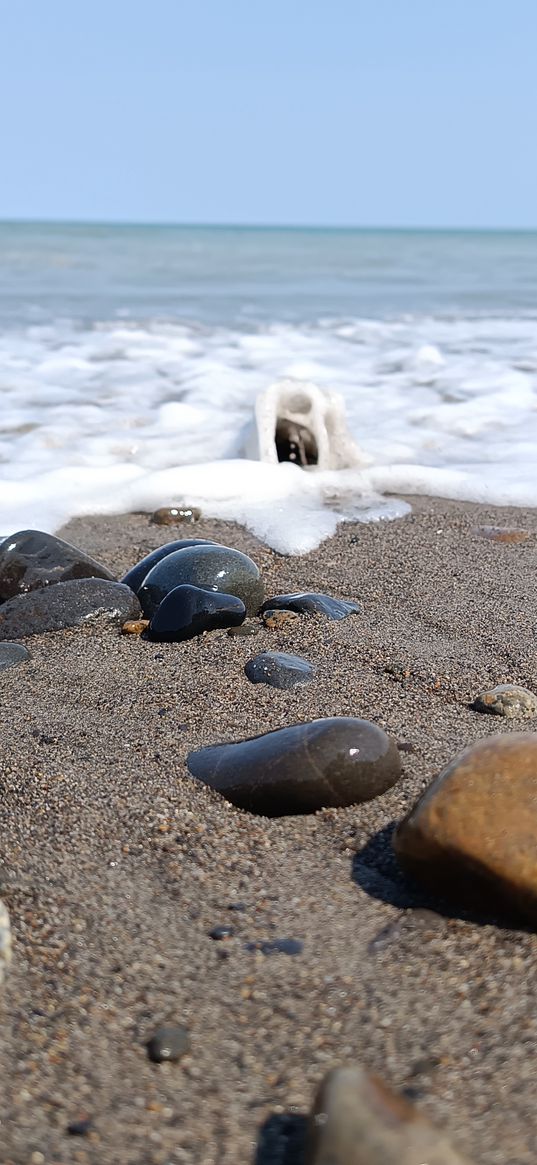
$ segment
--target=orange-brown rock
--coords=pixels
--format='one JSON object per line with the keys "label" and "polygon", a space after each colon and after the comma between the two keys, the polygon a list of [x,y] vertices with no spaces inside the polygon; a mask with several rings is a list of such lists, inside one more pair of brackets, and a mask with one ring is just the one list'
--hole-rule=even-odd
{"label": "orange-brown rock", "polygon": [[161,507],[154,512],[151,516],[152,523],[166,526],[182,524],[192,524],[198,521],[201,517],[201,511],[198,507],[185,505],[178,506]]}
{"label": "orange-brown rock", "polygon": [[451,762],[432,783],[396,830],[394,841],[395,851],[403,867],[430,887],[434,886],[456,901],[460,907],[480,904],[489,912],[505,912],[537,923],[537,733],[514,733],[483,739]]}
{"label": "orange-brown rock", "polygon": [[137,620],[129,620],[124,623],[121,628],[122,634],[141,635],[149,625],[149,619],[139,619]]}
{"label": "orange-brown rock", "polygon": [[369,1074],[357,1065],[332,1070],[325,1078],[318,1092],[310,1120],[306,1150],[306,1165],[426,1165],[470,1165],[452,1146],[443,1132],[437,1129],[404,1098],[392,1092],[380,1078]]}
{"label": "orange-brown rock", "polygon": [[476,529],[476,533],[481,536],[497,542],[516,544],[524,542],[528,540],[530,536],[530,531],[521,528],[509,527],[487,526],[481,526]]}

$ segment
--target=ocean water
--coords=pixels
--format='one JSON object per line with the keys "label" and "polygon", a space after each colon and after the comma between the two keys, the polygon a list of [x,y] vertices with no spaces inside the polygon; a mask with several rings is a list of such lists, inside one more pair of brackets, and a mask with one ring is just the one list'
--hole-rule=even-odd
{"label": "ocean water", "polygon": [[[301,553],[313,547],[346,517],[377,521],[405,513],[396,493],[422,493],[502,504],[537,506],[537,233],[441,232],[0,224],[0,532],[31,526],[53,530],[73,514],[147,509],[181,499],[202,506],[206,513],[240,520],[283,553]],[[257,394],[281,377],[312,380],[343,393],[350,431],[371,460],[368,468],[330,474],[246,461],[242,451]]]}

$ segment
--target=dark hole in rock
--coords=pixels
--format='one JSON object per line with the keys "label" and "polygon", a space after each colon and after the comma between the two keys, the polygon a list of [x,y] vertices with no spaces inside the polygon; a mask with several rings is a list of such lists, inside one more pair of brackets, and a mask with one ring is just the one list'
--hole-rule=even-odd
{"label": "dark hole in rock", "polygon": [[303,467],[318,464],[318,450],[316,440],[308,428],[297,423],[283,418],[279,418],[276,427],[275,442],[279,461],[291,461]]}

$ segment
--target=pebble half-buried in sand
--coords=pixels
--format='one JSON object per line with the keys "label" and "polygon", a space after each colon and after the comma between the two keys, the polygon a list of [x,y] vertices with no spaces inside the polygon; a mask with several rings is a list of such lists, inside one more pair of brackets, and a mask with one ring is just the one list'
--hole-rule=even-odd
{"label": "pebble half-buried in sand", "polygon": [[395,784],[401,773],[399,753],[395,744],[377,725],[357,718],[333,717],[295,725],[235,743],[215,745],[191,752],[187,759],[188,768],[194,777],[208,785],[238,807],[271,817],[315,812],[324,807],[340,807],[371,800]]}

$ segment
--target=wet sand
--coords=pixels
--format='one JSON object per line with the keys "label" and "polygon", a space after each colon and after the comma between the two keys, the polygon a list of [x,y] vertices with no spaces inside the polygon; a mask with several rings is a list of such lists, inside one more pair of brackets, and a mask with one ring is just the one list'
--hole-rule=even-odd
{"label": "wet sand", "polygon": [[[2,1165],[298,1165],[302,1117],[324,1072],[333,1065],[357,1060],[409,1095],[479,1165],[533,1165],[537,1155],[535,1059],[537,943],[533,934],[462,916],[450,917],[404,882],[391,855],[390,830],[441,766],[467,744],[490,733],[520,730],[521,723],[473,712],[468,705],[482,688],[510,680],[537,690],[536,606],[537,511],[488,508],[428,499],[411,499],[414,512],[398,522],[376,526],[342,525],[336,537],[305,558],[281,558],[236,525],[202,520],[183,535],[214,537],[251,554],[265,575],[267,594],[308,588],[363,601],[363,613],[340,623],[305,620],[243,640],[219,631],[183,645],[152,644],[97,626],[32,639],[31,661],[1,674],[0,894],[10,911],[15,947],[0,1008]],[[366,805],[303,817],[266,820],[241,813],[189,776],[184,762],[190,748],[235,739],[315,717],[356,714],[380,723],[402,745],[403,777],[394,789]],[[121,573],[156,545],[184,534],[133,516],[76,519],[58,533]],[[243,671],[246,660],[265,648],[305,655],[318,669],[314,684],[288,692],[249,683]],[[161,1022],[181,1022],[190,1030],[191,1052],[178,1064],[150,1064],[144,1043]],[[515,525],[532,532],[520,545],[493,542],[473,532],[482,524]],[[246,943],[278,937],[303,940],[300,955],[252,953]],[[216,943],[208,933],[222,923],[234,926],[234,937]],[[69,1122],[92,1118],[85,1136],[68,1135]]]}

